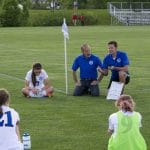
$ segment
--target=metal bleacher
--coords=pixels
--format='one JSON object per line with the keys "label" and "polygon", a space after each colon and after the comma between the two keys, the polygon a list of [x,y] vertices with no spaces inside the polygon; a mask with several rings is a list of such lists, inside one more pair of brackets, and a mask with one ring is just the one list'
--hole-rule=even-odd
{"label": "metal bleacher", "polygon": [[127,3],[123,2],[119,3],[108,2],[108,5],[107,5],[109,13],[110,13],[111,17],[111,24],[116,24],[121,23],[125,25],[150,25],[150,3],[148,2],[139,2]]}

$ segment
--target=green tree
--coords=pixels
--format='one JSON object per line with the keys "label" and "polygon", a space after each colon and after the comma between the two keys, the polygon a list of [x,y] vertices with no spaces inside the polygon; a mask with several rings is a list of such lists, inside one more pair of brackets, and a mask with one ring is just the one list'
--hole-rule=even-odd
{"label": "green tree", "polygon": [[19,26],[26,25],[26,24],[28,20],[29,15],[28,8],[28,1],[26,0],[5,0],[2,2],[0,15],[1,25],[4,26]]}
{"label": "green tree", "polygon": [[94,8],[98,9],[102,8],[102,9],[107,7],[107,0],[88,0],[87,5],[88,8],[93,8],[96,9]]}

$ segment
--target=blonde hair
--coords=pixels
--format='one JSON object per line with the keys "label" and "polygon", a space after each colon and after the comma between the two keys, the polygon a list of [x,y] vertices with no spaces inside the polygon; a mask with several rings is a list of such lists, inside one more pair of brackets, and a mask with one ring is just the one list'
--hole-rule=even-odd
{"label": "blonde hair", "polygon": [[121,95],[117,101],[115,102],[115,106],[118,107],[126,112],[128,111],[133,112],[134,111],[135,103],[133,100],[133,98],[129,95]]}
{"label": "blonde hair", "polygon": [[91,50],[91,47],[87,44],[83,44],[81,47],[82,52],[85,48],[86,49]]}

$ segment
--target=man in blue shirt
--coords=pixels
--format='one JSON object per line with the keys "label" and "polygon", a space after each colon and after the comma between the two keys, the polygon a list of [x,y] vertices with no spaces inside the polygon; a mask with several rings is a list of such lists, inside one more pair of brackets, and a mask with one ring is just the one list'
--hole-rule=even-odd
{"label": "man in blue shirt", "polygon": [[100,81],[103,77],[103,75],[108,75],[108,70],[110,70],[112,74],[111,73],[111,78],[109,83],[108,88],[110,88],[111,82],[114,81],[121,82],[125,84],[128,84],[130,80],[130,78],[128,70],[129,60],[127,54],[124,52],[119,51],[117,50],[118,46],[117,42],[115,41],[110,41],[108,44],[108,48],[109,54],[106,55],[103,61],[103,74],[101,74]]}
{"label": "man in blue shirt", "polygon": [[[75,89],[73,95],[76,96],[80,96],[84,94],[89,93],[93,96],[99,96],[99,87],[98,85],[99,81],[97,69],[98,67],[101,72],[101,70],[102,64],[100,59],[96,56],[92,54],[91,55],[90,49],[91,49],[89,45],[87,44],[85,44],[81,46],[81,49],[82,55],[79,56],[75,58],[74,62],[72,66],[73,74],[73,79],[75,83]],[[80,82],[77,78],[77,76],[76,72],[79,67],[80,69]]]}

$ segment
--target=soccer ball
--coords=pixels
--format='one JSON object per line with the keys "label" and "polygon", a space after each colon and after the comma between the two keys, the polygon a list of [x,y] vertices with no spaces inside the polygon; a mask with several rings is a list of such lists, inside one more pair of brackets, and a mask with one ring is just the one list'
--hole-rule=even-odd
{"label": "soccer ball", "polygon": [[23,5],[22,4],[18,4],[18,8],[21,10],[23,10]]}

